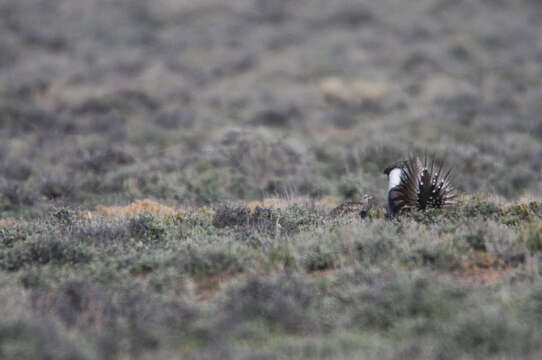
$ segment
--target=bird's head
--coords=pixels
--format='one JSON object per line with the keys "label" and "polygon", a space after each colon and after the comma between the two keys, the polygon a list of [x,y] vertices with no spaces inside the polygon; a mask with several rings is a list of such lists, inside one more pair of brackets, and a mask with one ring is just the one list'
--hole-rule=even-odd
{"label": "bird's head", "polygon": [[374,196],[369,194],[364,194],[360,197],[361,201],[359,201],[365,205],[361,208],[361,209],[359,214],[362,220],[363,219],[367,216],[367,215],[369,211],[373,208],[374,204]]}
{"label": "bird's head", "polygon": [[405,165],[406,165],[406,161],[396,161],[389,166],[384,169],[383,173],[388,176],[389,176],[392,170],[397,169],[404,169]]}

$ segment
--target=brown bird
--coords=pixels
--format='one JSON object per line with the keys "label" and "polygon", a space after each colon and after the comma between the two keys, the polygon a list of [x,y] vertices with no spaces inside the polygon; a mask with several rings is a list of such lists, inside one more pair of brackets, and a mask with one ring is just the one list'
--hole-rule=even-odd
{"label": "brown bird", "polygon": [[428,208],[443,208],[450,207],[456,204],[455,199],[457,195],[449,180],[451,169],[446,170],[442,162],[438,163],[433,159],[428,160],[426,155],[423,162],[413,155],[408,160],[395,163],[384,170],[384,172],[388,177],[389,183],[388,187],[387,206],[387,212],[388,216],[393,216],[403,209],[413,209],[424,210]]}
{"label": "brown bird", "polygon": [[334,218],[341,217],[345,217],[354,214],[358,214],[362,219],[366,217],[369,211],[374,205],[374,197],[369,194],[364,194],[359,201],[347,201],[342,203],[330,212],[330,217]]}

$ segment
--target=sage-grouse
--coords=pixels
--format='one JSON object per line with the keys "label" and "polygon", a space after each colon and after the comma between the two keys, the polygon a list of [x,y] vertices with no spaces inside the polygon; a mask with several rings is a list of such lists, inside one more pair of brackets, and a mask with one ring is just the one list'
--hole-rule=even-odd
{"label": "sage-grouse", "polygon": [[428,208],[445,208],[455,205],[456,194],[455,190],[449,181],[451,170],[445,168],[443,162],[438,162],[433,159],[429,160],[425,157],[423,162],[413,155],[408,160],[395,163],[391,166],[385,169],[384,173],[388,176],[389,182],[387,200],[387,212],[388,216],[393,216],[397,214],[402,210],[413,209],[424,210]]}
{"label": "sage-grouse", "polygon": [[358,214],[362,219],[366,217],[369,211],[374,205],[374,197],[368,194],[364,194],[360,201],[347,201],[342,203],[331,211],[329,215],[333,218],[341,217],[345,217],[354,214]]}

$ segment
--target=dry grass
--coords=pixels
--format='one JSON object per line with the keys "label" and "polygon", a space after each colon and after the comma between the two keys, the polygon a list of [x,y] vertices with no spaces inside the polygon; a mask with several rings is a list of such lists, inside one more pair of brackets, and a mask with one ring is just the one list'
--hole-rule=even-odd
{"label": "dry grass", "polygon": [[20,221],[10,218],[3,218],[5,219],[0,219],[0,228],[8,228],[13,227],[21,223],[20,222]]}
{"label": "dry grass", "polygon": [[258,207],[262,208],[279,209],[284,209],[294,205],[303,206],[310,204],[311,200],[307,197],[298,197],[294,197],[290,198],[282,197],[284,198],[276,197],[265,198],[261,201],[241,202],[240,201],[240,205],[243,205],[250,209],[252,213]]}
{"label": "dry grass", "polygon": [[320,81],[319,87],[326,97],[333,98],[346,102],[361,103],[365,101],[377,101],[385,96],[389,91],[387,85],[384,83],[373,82],[360,79],[352,80],[336,77],[326,77]]}
{"label": "dry grass", "polygon": [[340,197],[328,195],[316,200],[313,200],[305,196],[299,196],[291,198],[283,198],[275,197],[265,198],[261,201],[241,202],[239,204],[247,207],[253,212],[258,207],[276,209],[284,209],[293,206],[313,206],[318,209],[326,211],[333,209],[343,202]]}
{"label": "dry grass", "polygon": [[[96,205],[96,213],[100,215],[104,215],[111,218],[129,218],[143,214],[149,214],[161,218],[180,215],[202,211],[214,214],[214,209],[204,206],[196,209],[188,210],[177,210],[153,200],[146,199],[142,200],[137,200],[125,206],[112,206]],[[284,198],[272,197],[257,201],[246,202],[241,201],[236,205],[246,207],[253,213],[256,208],[279,209],[285,209],[294,205],[301,206],[305,206],[312,201],[307,197]],[[325,210],[331,209],[341,202],[338,197],[327,196],[315,203],[317,208]],[[2,220],[8,224],[12,224],[11,220],[6,219]]]}
{"label": "dry grass", "polygon": [[161,218],[187,213],[184,211],[180,211],[164,205],[152,200],[147,199],[143,200],[138,200],[125,206],[108,206],[98,205],[96,208],[97,213],[104,215],[111,218],[134,217],[143,214],[149,214]]}

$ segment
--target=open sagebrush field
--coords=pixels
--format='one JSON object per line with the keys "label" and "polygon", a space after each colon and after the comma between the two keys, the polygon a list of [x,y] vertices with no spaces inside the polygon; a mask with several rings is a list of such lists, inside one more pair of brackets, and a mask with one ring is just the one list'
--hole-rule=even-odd
{"label": "open sagebrush field", "polygon": [[[542,47],[542,4],[535,0],[485,1],[418,0],[414,1],[221,0],[0,0],[0,358],[13,359],[314,359],[539,358],[542,314]],[[382,169],[411,152],[429,152],[454,167],[460,202],[455,210],[411,214],[391,221],[382,217],[387,184]],[[356,216],[331,217],[330,210],[342,201],[357,197],[360,192],[373,194],[378,204],[363,221]]]}
{"label": "open sagebrush field", "polygon": [[277,359],[379,358],[386,359],[423,358],[447,359],[493,357],[536,358],[540,356],[542,289],[540,270],[542,243],[542,201],[518,205],[502,204],[471,197],[451,211],[432,211],[391,221],[382,217],[383,209],[372,210],[364,221],[355,216],[331,219],[323,205],[281,201],[274,207],[230,205],[180,212],[149,201],[137,202],[125,207],[102,208],[94,213],[61,208],[32,221],[5,220],[1,225],[0,278],[1,323],[0,348],[4,358],[112,359],[116,358]]}

